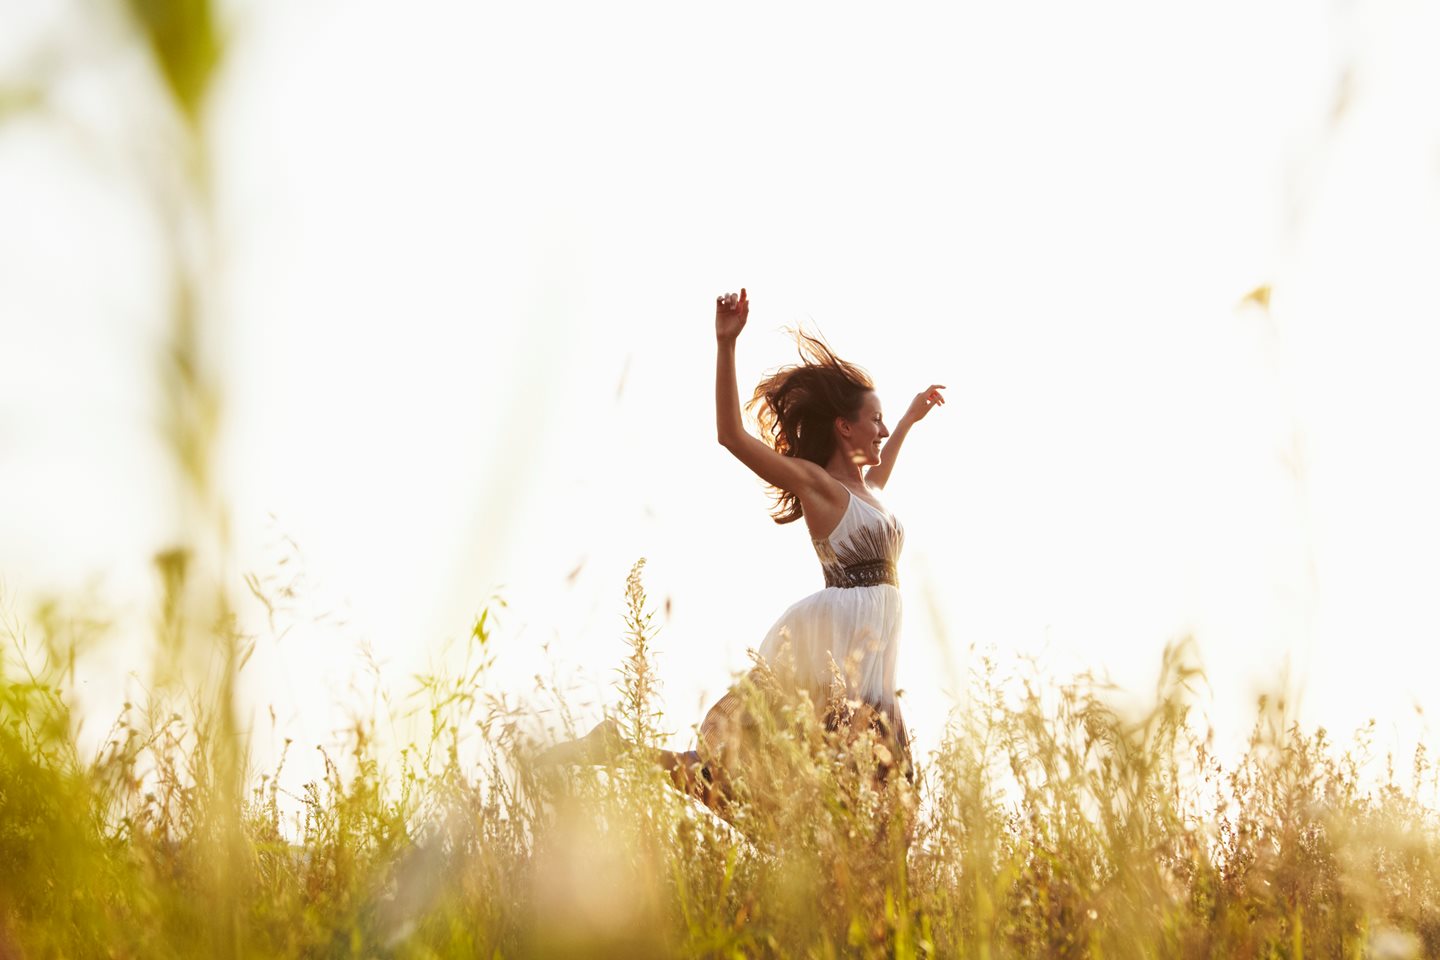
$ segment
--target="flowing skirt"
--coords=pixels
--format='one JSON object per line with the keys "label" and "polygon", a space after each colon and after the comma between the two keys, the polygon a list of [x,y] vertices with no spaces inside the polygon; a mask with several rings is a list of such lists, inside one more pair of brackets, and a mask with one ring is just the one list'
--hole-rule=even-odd
{"label": "flowing skirt", "polygon": [[[758,723],[746,708],[742,689],[750,684],[762,691],[784,687],[807,692],[827,730],[874,728],[884,749],[879,755],[882,776],[897,768],[913,784],[914,774],[909,737],[896,696],[895,667],[901,616],[899,589],[889,584],[859,587],[828,587],[796,602],[775,621],[759,648],[757,666],[723,695],[708,711],[699,729],[702,745],[710,756],[700,772],[713,783],[717,772],[710,764],[717,761],[727,767],[743,763],[747,753],[761,748]],[[701,751],[690,751],[697,761]]]}

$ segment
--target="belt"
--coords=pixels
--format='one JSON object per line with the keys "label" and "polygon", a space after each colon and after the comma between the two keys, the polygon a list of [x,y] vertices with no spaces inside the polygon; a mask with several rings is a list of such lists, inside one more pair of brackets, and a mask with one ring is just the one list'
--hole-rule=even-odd
{"label": "belt", "polygon": [[825,586],[846,588],[889,584],[899,587],[897,571],[894,562],[883,559],[833,567],[824,567]]}

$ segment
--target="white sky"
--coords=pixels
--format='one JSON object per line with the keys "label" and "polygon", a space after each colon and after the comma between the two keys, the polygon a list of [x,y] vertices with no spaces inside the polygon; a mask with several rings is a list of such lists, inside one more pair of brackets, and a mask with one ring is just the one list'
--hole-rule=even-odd
{"label": "white sky", "polygon": [[[260,641],[249,690],[302,743],[328,740],[367,641],[399,692],[499,587],[505,598],[495,688],[523,694],[535,673],[581,674],[600,699],[622,657],[623,579],[640,555],[657,617],[659,662],[677,748],[780,612],[822,582],[803,524],[776,527],[761,483],[713,442],[713,296],[746,285],[754,305],[738,358],[741,392],[796,354],[779,327],[806,321],[875,376],[891,424],[921,388],[945,382],[950,402],[912,430],[885,498],[906,524],[901,681],[921,750],[931,748],[972,648],[1041,655],[1058,676],[1093,667],[1135,691],[1150,688],[1166,641],[1193,631],[1209,671],[1220,733],[1236,738],[1287,659],[1305,683],[1304,715],[1343,735],[1373,715],[1397,738],[1435,701],[1438,466],[1433,427],[1440,229],[1439,12],[1418,3],[1002,4],[875,7],[727,5],[722,15],[667,5],[391,5],[308,1],[235,5],[233,48],[210,112],[222,278],[217,298],[229,417],[223,453],[240,569],[274,571],[282,533],[303,551],[305,616],[338,608],[344,616]],[[47,112],[10,116],[0,132],[0,577],[21,599],[90,580],[138,625],[150,615],[148,557],[173,534],[172,479],[154,426],[164,272],[137,173],[158,143],[137,59],[85,34],[72,4],[0,2],[0,87],[24,73],[39,47],[78,51]],[[147,660],[122,642],[93,655],[91,699],[108,705]],[[1271,312],[1239,303],[1259,283],[1274,284]]]}

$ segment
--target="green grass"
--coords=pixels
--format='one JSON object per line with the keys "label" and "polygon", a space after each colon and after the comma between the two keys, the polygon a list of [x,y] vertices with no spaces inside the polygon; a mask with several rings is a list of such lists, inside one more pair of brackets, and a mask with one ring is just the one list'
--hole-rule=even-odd
{"label": "green grass", "polygon": [[[68,643],[52,624],[38,641],[16,622],[0,685],[0,957],[468,957],[601,956],[1287,957],[1432,956],[1440,952],[1439,854],[1434,811],[1419,800],[1434,778],[1422,751],[1407,776],[1365,785],[1363,740],[1341,752],[1320,731],[1305,733],[1263,704],[1247,753],[1224,770],[1188,721],[1187,690],[1195,678],[1178,649],[1169,651],[1153,708],[1140,719],[1118,717],[1088,682],[1054,683],[1029,672],[1011,686],[989,662],[974,672],[968,705],[952,715],[937,753],[921,758],[916,788],[867,776],[871,734],[847,742],[824,732],[808,699],[780,696],[761,717],[769,747],[742,781],[753,798],[729,825],[672,789],[637,749],[608,769],[584,767],[548,779],[533,767],[524,719],[488,686],[496,641],[483,614],[471,635],[470,659],[452,675],[422,678],[430,734],[383,763],[370,732],[381,718],[361,719],[322,777],[295,789],[300,813],[284,814],[284,770],[248,771],[214,697],[169,695],[126,708],[97,756],[81,757],[65,689]],[[663,718],[655,713],[649,619],[637,564],[626,589],[631,656],[618,673],[617,717],[630,736],[653,742]]]}

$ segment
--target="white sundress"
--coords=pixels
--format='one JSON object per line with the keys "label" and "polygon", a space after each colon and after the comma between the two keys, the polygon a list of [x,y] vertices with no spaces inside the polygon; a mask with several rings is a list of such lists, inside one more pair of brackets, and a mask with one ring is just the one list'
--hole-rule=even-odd
{"label": "white sundress", "polygon": [[[896,565],[904,540],[904,528],[897,517],[850,492],[850,501],[839,523],[826,539],[812,539],[823,569],[825,587],[793,603],[771,626],[757,651],[768,664],[780,662],[787,641],[797,683],[823,698],[832,683],[831,658],[841,672],[847,700],[867,703],[884,717],[904,755],[909,776],[909,739],[896,698],[895,674],[901,619],[901,602]],[[701,728],[701,736],[716,750],[731,737],[740,702],[733,689],[708,711]]]}

